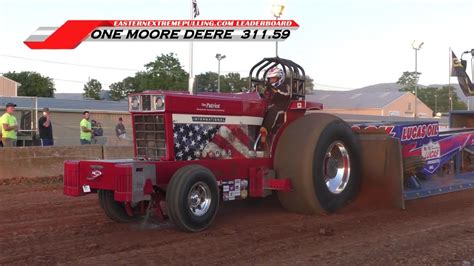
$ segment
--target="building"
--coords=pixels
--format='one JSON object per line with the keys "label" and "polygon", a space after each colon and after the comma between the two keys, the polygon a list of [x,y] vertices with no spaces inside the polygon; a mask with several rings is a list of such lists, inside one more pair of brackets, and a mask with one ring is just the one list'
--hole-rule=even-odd
{"label": "building", "polygon": [[[83,115],[83,111],[89,111],[91,115],[91,119],[101,123],[103,129],[104,135],[101,139],[102,143],[109,146],[122,145],[132,145],[132,134],[131,117],[128,111],[128,104],[125,100],[120,102],[110,101],[84,100],[68,100],[51,98],[35,97],[0,97],[0,112],[4,113],[6,103],[13,102],[17,104],[15,115],[20,126],[20,132],[26,135],[30,132],[38,130],[37,121],[41,116],[43,107],[48,107],[51,112],[55,145],[79,145],[79,135],[80,131],[79,126],[80,121]],[[119,117],[123,117],[123,122],[127,131],[127,140],[123,141],[119,141],[115,134],[115,127]]]}
{"label": "building", "polygon": [[[90,98],[85,98],[83,93],[55,93],[54,96],[54,98],[58,99],[77,100],[90,100]],[[110,91],[108,90],[101,90],[100,93],[100,98],[101,100],[112,101],[112,99],[110,96]]]}
{"label": "building", "polygon": [[4,96],[13,97],[18,95],[18,87],[22,85],[21,84],[8,78],[1,75],[0,76],[0,96]]}
{"label": "building", "polygon": [[[387,116],[410,117],[414,117],[415,105],[415,95],[410,92],[391,91],[379,92],[374,92],[332,91],[317,91],[312,95],[307,95],[307,100],[318,102],[322,103],[325,111],[330,113],[368,115]],[[428,107],[428,106],[418,99],[417,104],[417,113],[419,117],[431,118],[433,115],[433,110]]]}

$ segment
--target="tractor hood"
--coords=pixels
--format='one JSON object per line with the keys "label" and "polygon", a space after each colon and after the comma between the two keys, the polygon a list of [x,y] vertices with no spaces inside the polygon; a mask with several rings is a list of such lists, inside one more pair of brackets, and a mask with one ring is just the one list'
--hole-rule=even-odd
{"label": "tractor hood", "polygon": [[[205,115],[239,115],[263,117],[267,104],[257,93],[242,93],[238,94],[234,93],[203,93],[192,95],[186,92],[145,91],[144,93],[136,94],[132,94],[128,97],[131,105],[133,101],[138,101],[141,106],[134,109],[130,107],[130,112],[154,112],[165,111],[168,113],[187,113],[185,114],[197,113]],[[164,108],[161,110],[153,108],[154,101],[159,99],[164,100]]]}

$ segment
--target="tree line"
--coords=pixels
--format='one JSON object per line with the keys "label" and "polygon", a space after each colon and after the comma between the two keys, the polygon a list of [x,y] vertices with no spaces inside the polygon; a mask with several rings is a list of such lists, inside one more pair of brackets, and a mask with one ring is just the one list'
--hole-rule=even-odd
{"label": "tree line", "polygon": [[[189,74],[185,71],[176,54],[172,53],[158,55],[153,61],[144,65],[144,70],[136,72],[134,76],[127,77],[120,81],[113,83],[109,86],[109,94],[112,100],[118,101],[126,98],[129,93],[137,92],[141,92],[145,90],[171,90],[186,91],[188,87],[188,82]],[[53,79],[35,72],[25,71],[21,72],[8,72],[3,75],[22,84],[18,89],[18,96],[54,97],[55,89]],[[460,100],[453,87],[443,86],[439,87],[418,87],[418,98],[428,106],[435,112],[448,112],[450,109],[450,97],[452,101],[452,109],[456,110],[467,109],[466,104]],[[221,88],[221,92],[240,92],[248,87],[248,77],[242,77],[238,72],[230,72],[220,76]],[[195,80],[195,85],[198,91],[217,92],[218,73],[210,71],[196,75]],[[415,72],[405,71],[396,82],[402,86],[401,90],[415,93],[415,88],[417,80],[417,76]],[[84,86],[84,97],[99,100],[101,99],[102,84],[96,79],[90,79]],[[314,88],[313,79],[307,75],[306,80],[306,87],[307,93],[311,93]]]}
{"label": "tree line", "polygon": [[[189,74],[183,68],[177,56],[173,53],[158,55],[155,60],[145,65],[145,70],[136,73],[135,76],[126,78],[121,81],[113,83],[109,86],[110,92],[110,97],[114,100],[124,99],[130,93],[137,92],[141,92],[145,90],[161,90],[188,91],[188,86]],[[220,92],[243,92],[249,85],[248,77],[243,77],[237,72],[230,72],[220,76]],[[195,86],[199,92],[217,92],[218,88],[218,73],[210,71],[195,76]],[[309,81],[307,84],[308,90],[313,90],[312,78],[307,77]],[[93,92],[96,97],[100,91]]]}
{"label": "tree line", "polygon": [[[434,113],[440,112],[443,113],[450,111],[451,100],[452,102],[452,110],[467,110],[467,104],[460,100],[453,86],[442,86],[438,87],[434,86],[428,87],[418,87],[417,91],[417,95],[420,100],[433,110]],[[417,82],[417,73],[415,72],[405,71],[400,77],[396,83],[402,86],[401,91],[406,91],[411,92],[415,94],[415,90]],[[422,73],[418,72],[418,76]]]}
{"label": "tree line", "polygon": [[[184,69],[175,53],[167,53],[156,57],[155,60],[144,65],[144,70],[136,72],[134,76],[127,77],[120,81],[112,83],[109,87],[109,94],[112,100],[118,101],[126,98],[129,93],[137,92],[141,92],[145,90],[171,90],[186,91],[188,87],[189,74]],[[27,71],[21,72],[8,72],[3,75],[22,84],[19,88],[18,94],[20,96],[54,97],[55,87],[52,79],[35,72]],[[229,72],[220,76],[220,88],[221,92],[240,92],[248,87],[248,77],[242,77],[238,72]],[[218,87],[218,73],[211,71],[195,75],[195,85],[198,91],[216,92]],[[92,78],[83,86],[83,94],[85,98],[95,99],[100,100],[103,87],[99,80]],[[308,91],[312,91],[314,86],[311,78],[308,75],[306,85]]]}

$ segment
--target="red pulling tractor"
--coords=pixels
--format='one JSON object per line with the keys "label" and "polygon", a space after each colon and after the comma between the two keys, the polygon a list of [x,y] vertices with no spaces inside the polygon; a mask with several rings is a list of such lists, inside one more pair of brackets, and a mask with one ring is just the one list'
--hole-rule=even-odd
{"label": "red pulling tractor", "polygon": [[[361,178],[361,169],[359,141],[347,123],[332,115],[307,111],[322,109],[322,104],[305,101],[305,73],[302,67],[292,61],[280,58],[265,58],[254,66],[250,72],[249,92],[232,94],[222,93],[202,93],[195,95],[177,92],[147,91],[129,96],[129,108],[132,116],[135,158],[130,160],[66,161],[64,171],[64,195],[79,196],[97,192],[100,205],[108,217],[118,222],[132,222],[143,218],[148,211],[155,210],[157,217],[168,218],[181,230],[193,232],[204,230],[211,224],[218,210],[219,202],[264,197],[276,191],[283,207],[290,211],[312,214],[336,211],[357,195]],[[266,78],[268,70],[278,66],[284,73],[289,102],[285,111],[279,113],[263,143],[260,129],[272,103],[272,97],[264,97],[269,90]]]}

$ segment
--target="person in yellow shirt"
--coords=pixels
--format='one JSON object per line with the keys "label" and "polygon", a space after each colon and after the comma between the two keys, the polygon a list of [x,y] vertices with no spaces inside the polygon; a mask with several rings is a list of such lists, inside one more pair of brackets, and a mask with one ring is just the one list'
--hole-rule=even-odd
{"label": "person in yellow shirt", "polygon": [[90,116],[90,115],[89,111],[84,111],[83,114],[83,118],[80,123],[80,141],[81,145],[86,145],[91,144],[92,136],[92,126],[90,120],[89,122]]}
{"label": "person in yellow shirt", "polygon": [[16,147],[18,126],[16,118],[13,114],[16,106],[16,104],[10,102],[6,104],[6,111],[0,118],[2,141],[4,147]]}

